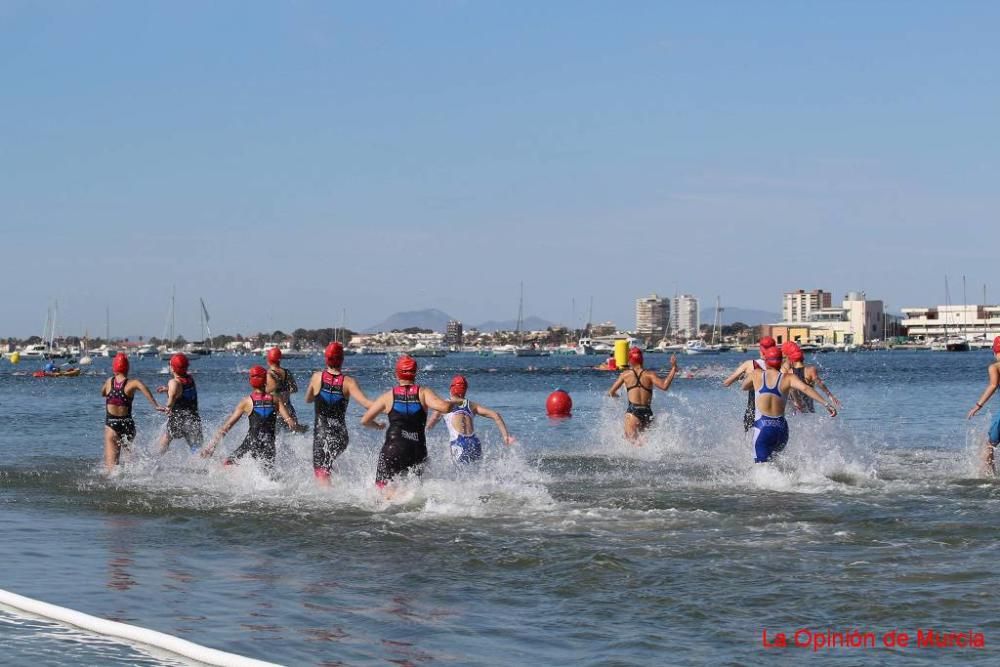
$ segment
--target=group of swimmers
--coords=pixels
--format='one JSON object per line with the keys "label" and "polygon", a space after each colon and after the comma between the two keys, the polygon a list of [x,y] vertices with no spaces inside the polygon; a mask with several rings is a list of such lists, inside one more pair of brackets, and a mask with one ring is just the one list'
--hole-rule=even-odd
{"label": "group of swimmers", "polygon": [[[385,431],[385,439],[376,465],[375,486],[384,490],[395,479],[407,473],[419,473],[427,458],[426,431],[442,419],[449,430],[452,458],[457,464],[473,463],[482,457],[482,447],[474,429],[474,416],[493,418],[506,445],[515,442],[500,413],[467,399],[468,381],[460,374],[453,378],[448,399],[441,398],[432,389],[416,384],[417,362],[409,356],[399,357],[395,369],[398,385],[372,401],[366,396],[356,379],[343,373],[344,347],[335,341],[324,350],[326,369],[313,373],[305,394],[305,402],[314,404],[313,445],[313,466],[315,478],[328,486],[335,460],[347,449],[349,438],[345,412],[352,397],[366,410],[360,424]],[[184,439],[193,453],[200,450],[201,457],[211,457],[224,437],[245,416],[248,421],[248,431],[242,443],[223,463],[229,467],[248,456],[270,469],[275,463],[278,417],[293,432],[302,433],[309,429],[299,423],[289,396],[299,390],[290,371],[281,367],[281,350],[274,348],[267,355],[268,368],[256,365],[249,370],[250,394],[242,398],[213,438],[204,445],[197,390],[186,355],[177,353],[170,360],[171,379],[156,391],[167,395],[166,405],[161,406],[144,382],[128,377],[129,361],[125,354],[118,354],[112,361],[113,376],[105,382],[101,391],[106,403],[104,462],[109,475],[115,470],[123,450],[136,436],[131,404],[137,392],[145,396],[157,411],[168,413],[167,427],[159,443],[159,453],[165,453],[174,439]],[[388,424],[376,420],[384,413]]]}
{"label": "group of swimmers", "polygon": [[[775,340],[768,335],[760,340],[760,359],[745,361],[722,384],[727,387],[740,379],[742,388],[748,391],[748,405],[744,423],[745,431],[753,429],[752,438],[756,463],[770,462],[776,454],[784,449],[788,441],[788,428],[785,415],[787,405],[790,401],[798,412],[815,412],[814,402],[818,402],[826,408],[831,416],[836,416],[839,401],[822,381],[815,366],[805,365],[803,352],[795,342],[789,341],[778,347]],[[628,355],[628,368],[622,371],[608,392],[609,396],[616,398],[620,389],[624,386],[628,403],[624,423],[625,438],[637,443],[641,433],[653,423],[653,413],[651,407],[654,387],[664,391],[668,390],[678,372],[677,358],[671,355],[669,373],[664,378],[643,367],[643,351],[638,348],[630,348]],[[821,397],[814,387],[819,387],[827,394],[827,398]],[[996,373],[1000,379],[1000,364]]]}
{"label": "group of swimmers", "polygon": [[[400,356],[395,369],[398,384],[374,400],[368,398],[355,379],[341,372],[345,349],[336,341],[325,348],[326,369],[312,374],[304,399],[315,406],[313,429],[313,469],[317,480],[328,485],[335,460],[347,449],[349,438],[345,412],[352,397],[366,410],[361,425],[386,431],[374,480],[381,489],[403,473],[418,472],[427,459],[426,430],[443,420],[448,428],[452,458],[457,464],[479,461],[483,452],[473,424],[474,416],[490,417],[496,424],[506,445],[514,442],[500,413],[467,399],[468,381],[460,374],[453,379],[447,400],[430,389],[416,384],[417,362],[409,356]],[[289,400],[298,389],[293,376],[281,366],[281,350],[273,348],[268,354],[268,368],[253,366],[248,374],[252,392],[240,402],[213,438],[204,447],[197,392],[185,355],[177,354],[170,360],[171,380],[156,391],[167,394],[166,406],[160,406],[151,391],[140,380],[128,378],[129,362],[125,354],[116,355],[112,364],[114,375],[103,384],[102,393],[106,400],[104,460],[109,473],[117,466],[121,451],[136,435],[131,412],[134,395],[141,392],[156,410],[168,413],[167,427],[158,446],[162,455],[173,440],[183,438],[194,453],[200,449],[201,456],[210,457],[224,437],[245,416],[250,426],[242,444],[224,462],[231,466],[247,455],[270,468],[275,460],[278,417],[294,432],[305,432]],[[740,364],[722,383],[726,388],[739,381],[748,397],[743,429],[751,434],[755,463],[771,462],[788,444],[789,433],[786,412],[790,404],[797,413],[814,413],[816,402],[834,418],[841,403],[823,381],[816,367],[805,363],[802,349],[790,340],[779,347],[771,336],[764,336],[759,343],[760,357]],[[669,372],[663,377],[643,366],[643,350],[633,347],[628,354],[628,367],[622,371],[607,393],[614,398],[623,387],[628,398],[623,430],[627,439],[641,445],[640,436],[653,422],[652,401],[654,389],[668,391],[679,370],[676,357],[671,355]],[[988,368],[988,385],[967,417],[972,418],[1000,387],[1000,336],[992,343],[995,360]],[[1000,412],[991,424],[983,454],[985,473],[994,474],[994,448],[1000,444]],[[384,413],[388,424],[377,421]]]}

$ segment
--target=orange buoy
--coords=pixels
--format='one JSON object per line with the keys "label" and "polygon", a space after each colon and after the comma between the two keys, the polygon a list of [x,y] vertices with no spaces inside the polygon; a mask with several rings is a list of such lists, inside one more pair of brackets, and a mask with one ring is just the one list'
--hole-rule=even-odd
{"label": "orange buoy", "polygon": [[569,394],[565,391],[561,389],[557,389],[548,396],[546,403],[546,410],[549,417],[570,417],[572,409],[572,400]]}

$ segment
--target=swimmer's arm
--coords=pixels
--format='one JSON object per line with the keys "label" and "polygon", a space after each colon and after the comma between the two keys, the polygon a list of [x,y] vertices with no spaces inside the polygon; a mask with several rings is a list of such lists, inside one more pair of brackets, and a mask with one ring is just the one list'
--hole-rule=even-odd
{"label": "swimmer's arm", "polygon": [[111,380],[109,379],[105,381],[102,387],[101,394],[102,397],[106,397],[109,393],[110,389]]}
{"label": "swimmer's arm", "polygon": [[500,413],[478,404],[472,403],[471,408],[474,414],[492,419],[496,423],[505,444],[510,445],[516,441],[508,431],[506,425]]}
{"label": "swimmer's arm", "polygon": [[174,379],[172,379],[168,382],[167,389],[167,396],[166,407],[170,409],[182,393],[180,383]]}
{"label": "swimmer's arm", "polygon": [[289,385],[289,393],[297,393],[299,389],[296,381],[295,380],[294,375],[285,368],[285,376],[287,381]]}
{"label": "swimmer's arm", "polygon": [[436,410],[431,410],[426,424],[426,430],[431,430],[440,420],[443,414]]}
{"label": "swimmer's arm", "polygon": [[439,412],[449,412],[453,405],[459,405],[464,401],[460,400],[447,401],[442,399],[431,389],[424,387],[420,390],[422,393],[422,397],[426,406]]}
{"label": "swimmer's arm", "polygon": [[624,383],[624,378],[621,374],[616,380],[608,392],[608,396],[615,398],[617,398],[617,391],[621,388]]}
{"label": "swimmer's arm", "polygon": [[670,360],[671,362],[671,367],[667,376],[661,379],[656,373],[652,373],[652,380],[654,385],[658,388],[664,391],[668,390],[676,376],[678,371],[676,356],[672,355]]}
{"label": "swimmer's arm", "polygon": [[744,379],[741,384],[741,389],[746,390],[750,390],[754,388],[753,375],[747,375]]}
{"label": "swimmer's arm", "polygon": [[384,429],[385,425],[374,420],[378,415],[384,412],[388,412],[392,398],[392,392],[387,392],[371,403],[361,420],[361,425],[368,427],[380,429]]}
{"label": "swimmer's arm", "polygon": [[754,363],[751,361],[745,361],[729,376],[723,381],[723,386],[728,387],[738,380],[743,375],[747,374],[747,365]]}
{"label": "swimmer's arm", "polygon": [[989,379],[987,387],[981,395],[975,406],[968,413],[967,418],[974,416],[993,395],[997,390],[1000,385],[1000,371],[994,363],[988,367]]}
{"label": "swimmer's arm", "polygon": [[830,402],[826,400],[814,389],[797,378],[794,375],[789,377],[789,386],[805,394],[826,407],[831,416],[836,416],[837,412],[836,407]]}
{"label": "swimmer's arm", "polygon": [[160,406],[151,392],[143,382],[139,380],[132,380],[136,383],[135,386],[136,390],[140,391],[154,407],[154,409],[160,412],[167,412],[169,408]]}
{"label": "swimmer's arm", "polygon": [[841,407],[841,403],[829,388],[825,384],[820,377],[818,373],[814,374],[814,379],[816,386],[820,388],[830,399],[838,408]]}
{"label": "swimmer's arm", "polygon": [[248,398],[244,398],[239,403],[233,412],[205,448],[202,449],[201,456],[205,458],[212,456],[218,444],[233,427],[248,411],[248,403],[251,410],[252,408],[252,400]]}
{"label": "swimmer's arm", "polygon": [[283,419],[292,431],[299,433],[305,432],[306,428],[298,423],[296,419],[289,413],[284,400],[276,396],[275,398],[278,408],[279,414]]}
{"label": "swimmer's arm", "polygon": [[361,406],[367,409],[373,404],[373,401],[367,397],[356,381],[353,377],[346,377],[344,383],[344,384],[347,389],[347,396],[350,398],[356,399]]}
{"label": "swimmer's arm", "polygon": [[266,378],[265,393],[273,395],[276,393],[277,385],[277,381],[275,372],[271,369],[269,369]]}
{"label": "swimmer's arm", "polygon": [[304,397],[305,403],[312,403],[318,391],[316,387],[321,382],[322,372],[315,372],[311,378]]}

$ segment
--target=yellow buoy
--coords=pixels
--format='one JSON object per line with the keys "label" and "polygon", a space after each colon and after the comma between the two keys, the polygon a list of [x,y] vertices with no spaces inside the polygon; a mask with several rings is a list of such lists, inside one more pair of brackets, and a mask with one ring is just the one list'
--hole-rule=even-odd
{"label": "yellow buoy", "polygon": [[18,364],[20,360],[20,354],[18,351],[14,351],[9,357],[10,362],[13,364]]}
{"label": "yellow buoy", "polygon": [[628,365],[628,353],[629,345],[627,340],[616,340],[614,343],[614,354],[616,365],[620,368],[626,368]]}

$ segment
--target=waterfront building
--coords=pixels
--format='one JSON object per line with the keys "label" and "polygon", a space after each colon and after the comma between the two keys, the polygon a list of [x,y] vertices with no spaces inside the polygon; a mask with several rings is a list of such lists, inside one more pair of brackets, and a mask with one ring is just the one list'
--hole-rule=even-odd
{"label": "waterfront building", "polygon": [[655,293],[647,297],[636,299],[635,307],[636,327],[636,336],[655,339],[660,339],[666,336],[669,327],[670,311],[670,299],[662,298]]}
{"label": "waterfront building", "polygon": [[786,292],[783,299],[782,318],[784,322],[802,322],[809,321],[813,311],[832,308],[832,293],[819,289],[807,292],[801,289],[792,292]]}
{"label": "waterfront building", "polygon": [[592,325],[590,329],[590,336],[593,337],[610,336],[616,333],[617,331],[616,325],[610,321],[604,322],[604,323]]}
{"label": "waterfront building", "polygon": [[697,298],[688,294],[682,294],[673,298],[671,314],[670,331],[674,336],[684,338],[693,338],[698,336],[700,329],[700,319],[699,302]]}
{"label": "waterfront building", "polygon": [[1000,306],[994,305],[962,304],[958,305],[941,305],[925,307],[908,307],[902,309],[903,315],[902,326],[908,336],[930,340],[939,338],[959,336],[971,341],[979,339],[990,341],[996,336],[1000,335]]}
{"label": "waterfront building", "polygon": [[[860,345],[878,340],[884,340],[899,318],[887,315],[882,300],[868,300],[864,292],[849,292],[839,306],[814,307],[816,302],[809,298],[795,296],[797,319],[785,319],[781,322],[762,326],[761,335],[770,335],[780,344],[789,340],[804,344],[833,345],[837,346]],[[813,293],[819,303],[823,302],[825,292],[817,290]],[[789,295],[808,295],[803,292],[785,293],[787,307]]]}
{"label": "waterfront building", "polygon": [[463,325],[461,321],[453,320],[449,320],[446,328],[445,343],[446,345],[461,346],[463,345]]}

